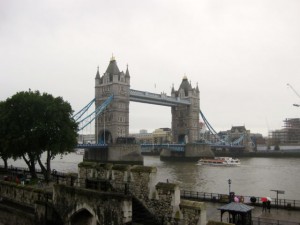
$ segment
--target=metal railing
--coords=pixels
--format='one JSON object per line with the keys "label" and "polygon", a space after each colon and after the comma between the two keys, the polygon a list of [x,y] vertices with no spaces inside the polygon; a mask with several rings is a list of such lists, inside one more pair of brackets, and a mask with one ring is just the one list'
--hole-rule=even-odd
{"label": "metal railing", "polygon": [[287,221],[283,220],[279,220],[263,218],[256,217],[252,217],[252,225],[300,225],[300,221],[299,223],[297,222]]}
{"label": "metal railing", "polygon": [[[219,202],[224,203],[229,202],[230,195],[226,194],[213,193],[201,192],[193,191],[181,190],[181,197],[185,199],[189,199],[214,202]],[[289,209],[293,209],[300,210],[300,200],[296,200],[280,199],[272,198],[271,205],[272,207],[276,208],[276,207],[280,208]],[[261,197],[253,196],[242,196],[244,200],[245,199],[250,199],[250,201],[248,202],[243,202],[246,204],[250,204],[258,206],[262,205]]]}

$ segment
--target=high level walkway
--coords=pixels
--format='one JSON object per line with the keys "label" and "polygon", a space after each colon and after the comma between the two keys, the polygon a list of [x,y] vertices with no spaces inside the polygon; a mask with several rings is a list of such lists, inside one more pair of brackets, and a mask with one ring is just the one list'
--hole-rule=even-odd
{"label": "high level walkway", "polygon": [[177,106],[178,104],[189,105],[191,104],[189,100],[185,99],[182,99],[178,97],[177,98],[175,97],[168,96],[164,93],[160,94],[151,93],[149,92],[141,91],[130,89],[130,101],[144,103],[159,105],[166,106]]}

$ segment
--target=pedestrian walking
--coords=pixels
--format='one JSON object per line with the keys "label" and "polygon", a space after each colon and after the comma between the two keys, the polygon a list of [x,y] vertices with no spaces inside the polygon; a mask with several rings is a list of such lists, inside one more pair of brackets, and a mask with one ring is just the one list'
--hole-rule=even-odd
{"label": "pedestrian walking", "polygon": [[268,212],[270,213],[271,206],[271,202],[269,201],[268,200],[266,205],[267,205]]}
{"label": "pedestrian walking", "polygon": [[267,211],[267,202],[265,200],[262,204],[262,212]]}

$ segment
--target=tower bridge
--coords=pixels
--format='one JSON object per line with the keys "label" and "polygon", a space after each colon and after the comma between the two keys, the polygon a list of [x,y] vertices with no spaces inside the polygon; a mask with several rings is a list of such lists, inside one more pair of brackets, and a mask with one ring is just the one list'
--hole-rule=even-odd
{"label": "tower bridge", "polygon": [[173,142],[180,143],[195,142],[199,136],[199,113],[200,109],[199,105],[199,90],[198,86],[192,87],[186,76],[182,80],[179,89],[175,90],[173,85],[170,97],[164,93],[159,94],[130,89],[130,81],[131,77],[127,65],[126,72],[120,71],[120,70],[114,57],[112,57],[106,70],[102,76],[100,74],[98,68],[95,79],[95,102],[96,108],[102,105],[109,96],[113,96],[113,99],[107,107],[103,116],[100,116],[95,119],[95,139],[97,143],[116,143],[118,137],[129,137],[129,107],[130,101],[135,102],[165,106],[171,107],[172,119],[172,130]]}
{"label": "tower bridge", "polygon": [[[129,138],[129,106],[130,102],[136,102],[170,107],[172,118],[171,122],[172,138],[173,146],[161,144],[160,149],[166,150],[163,154],[171,157],[173,153],[185,157],[187,156],[196,158],[213,156],[209,146],[217,148],[221,147],[231,149],[236,148],[243,149],[244,136],[239,138],[233,143],[227,143],[226,140],[222,139],[209,123],[200,110],[200,94],[198,84],[194,88],[185,75],[178,89],[175,89],[173,84],[170,96],[163,92],[159,94],[130,88],[131,77],[127,65],[126,72],[120,71],[114,57],[112,57],[105,72],[101,76],[98,67],[95,79],[95,97],[85,108],[81,110],[81,114],[73,115],[79,123],[80,130],[95,120],[95,135],[96,145],[78,146],[79,147],[91,149],[101,149],[101,151],[89,151],[89,158],[93,159],[98,157],[110,159],[112,161],[117,161],[124,158],[125,153],[127,158],[135,158],[131,155],[138,154],[140,147],[147,148],[151,148],[148,146],[131,146],[130,150],[121,144],[133,144],[131,141],[127,142],[127,138]],[[216,143],[208,142],[202,139],[202,146],[188,146],[187,144],[195,144],[199,139],[200,126],[199,119],[200,114],[211,133],[217,141]],[[80,120],[87,107],[95,104],[95,112]],[[120,152],[115,154],[110,154],[108,150],[109,146],[112,151]],[[86,118],[92,118],[87,123]],[[111,145],[120,144],[118,147]]]}

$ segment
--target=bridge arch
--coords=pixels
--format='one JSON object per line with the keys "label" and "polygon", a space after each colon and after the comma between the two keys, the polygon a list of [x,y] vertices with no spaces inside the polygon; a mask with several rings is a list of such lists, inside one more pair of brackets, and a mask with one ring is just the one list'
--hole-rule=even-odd
{"label": "bridge arch", "polygon": [[84,204],[82,205],[78,205],[75,210],[70,213],[70,214],[66,217],[69,218],[69,222],[66,224],[71,225],[79,225],[83,224],[88,225],[100,225],[96,214],[88,205]]}
{"label": "bridge arch", "polygon": [[188,142],[187,137],[187,135],[185,134],[179,134],[177,140],[178,143],[187,143]]}
{"label": "bridge arch", "polygon": [[109,130],[105,129],[104,131],[103,129],[99,131],[98,134],[98,143],[102,144],[106,143],[104,144],[107,144],[113,143],[113,138],[112,134]]}

